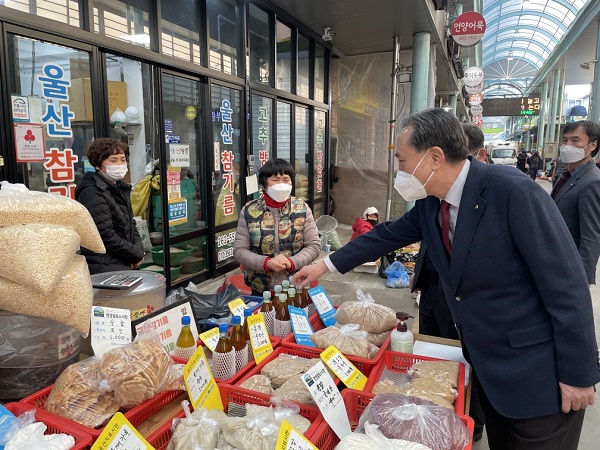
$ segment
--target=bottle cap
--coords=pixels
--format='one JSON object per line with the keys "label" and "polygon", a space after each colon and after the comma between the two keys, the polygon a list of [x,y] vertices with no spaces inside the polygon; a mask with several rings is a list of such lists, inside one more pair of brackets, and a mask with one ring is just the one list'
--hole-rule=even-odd
{"label": "bottle cap", "polygon": [[287,280],[283,280],[281,284],[283,289],[287,289],[289,286],[289,281]]}
{"label": "bottle cap", "polygon": [[282,302],[286,302],[288,297],[287,294],[283,294],[283,293],[279,295],[279,301]]}
{"label": "bottle cap", "polygon": [[244,317],[248,317],[252,315],[252,310],[247,308],[245,309],[244,310]]}
{"label": "bottle cap", "polygon": [[220,323],[222,324],[219,324],[219,332],[222,333],[227,333],[229,328],[229,325],[224,323]]}
{"label": "bottle cap", "polygon": [[270,299],[271,297],[271,292],[267,290],[263,292],[263,299]]}
{"label": "bottle cap", "polygon": [[275,293],[278,293],[282,291],[282,286],[278,284],[279,285],[275,285],[274,288]]}
{"label": "bottle cap", "polygon": [[235,325],[241,325],[241,316],[234,315],[232,320],[232,324]]}
{"label": "bottle cap", "polygon": [[191,324],[191,320],[190,316],[186,316],[188,315],[181,317],[181,324],[184,325],[189,325]]}
{"label": "bottle cap", "polygon": [[409,314],[410,313],[402,312],[397,312],[396,314],[396,318],[401,321],[405,321],[409,318],[413,318],[415,317]]}
{"label": "bottle cap", "polygon": [[292,296],[296,295],[296,291],[295,288],[290,287],[288,291],[289,295]]}

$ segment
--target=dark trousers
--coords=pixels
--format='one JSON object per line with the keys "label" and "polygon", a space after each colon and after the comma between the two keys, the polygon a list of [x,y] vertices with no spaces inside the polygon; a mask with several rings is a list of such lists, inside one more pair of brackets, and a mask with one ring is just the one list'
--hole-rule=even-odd
{"label": "dark trousers", "polygon": [[[452,316],[441,285],[439,282],[439,275],[435,272],[427,271],[420,276],[425,275],[421,288],[421,294],[419,306],[419,333],[427,335],[451,339],[458,340],[459,338]],[[482,433],[485,422],[484,414],[479,402],[477,388],[473,384],[471,392],[470,410],[469,414],[475,423],[474,436],[478,436]]]}
{"label": "dark trousers", "polygon": [[566,414],[561,412],[552,415],[528,419],[512,419],[501,416],[491,405],[476,376],[474,376],[474,385],[479,389],[479,400],[484,411],[488,442],[490,450],[577,450],[584,418],[585,410],[571,411]]}

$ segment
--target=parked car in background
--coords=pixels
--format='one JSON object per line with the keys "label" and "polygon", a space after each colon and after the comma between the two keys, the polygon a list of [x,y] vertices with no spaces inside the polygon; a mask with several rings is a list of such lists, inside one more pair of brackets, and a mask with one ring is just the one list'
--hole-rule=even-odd
{"label": "parked car in background", "polygon": [[515,145],[512,143],[491,143],[488,147],[488,153],[490,154],[494,164],[507,165],[516,166],[516,161],[517,151]]}

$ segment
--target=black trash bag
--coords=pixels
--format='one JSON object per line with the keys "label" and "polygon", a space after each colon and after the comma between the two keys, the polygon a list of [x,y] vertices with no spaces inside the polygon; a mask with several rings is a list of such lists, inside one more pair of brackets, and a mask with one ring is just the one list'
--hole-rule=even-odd
{"label": "black trash bag", "polygon": [[233,300],[240,297],[247,303],[253,300],[244,297],[234,284],[229,284],[226,289],[219,293],[209,294],[201,294],[193,292],[183,288],[171,293],[178,300],[188,297],[192,304],[197,321],[198,327],[198,332],[201,333],[217,326],[215,320],[229,317],[232,314],[227,304]]}
{"label": "black trash bag", "polygon": [[395,252],[391,252],[381,257],[381,263],[378,270],[378,274],[381,278],[386,279],[387,279],[387,275],[385,273],[386,269],[394,262],[396,261],[396,256]]}

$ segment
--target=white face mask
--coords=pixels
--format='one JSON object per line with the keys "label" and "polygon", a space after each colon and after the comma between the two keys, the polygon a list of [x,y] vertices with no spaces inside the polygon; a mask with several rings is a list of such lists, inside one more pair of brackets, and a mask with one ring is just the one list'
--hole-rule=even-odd
{"label": "white face mask", "polygon": [[286,201],[289,197],[291,193],[292,189],[292,185],[285,183],[278,183],[267,188],[267,195],[277,202],[282,202]]}
{"label": "white face mask", "polygon": [[412,201],[422,199],[428,196],[425,187],[435,172],[433,170],[431,174],[424,184],[420,182],[414,174],[422,162],[429,151],[428,151],[419,162],[411,174],[402,171],[398,171],[395,180],[394,187],[403,198],[406,201]]}
{"label": "white face mask", "polygon": [[104,176],[108,179],[114,182],[119,181],[117,180],[122,180],[127,173],[128,169],[127,164],[121,164],[117,165],[104,165],[105,169]]}
{"label": "white face mask", "polygon": [[585,150],[591,143],[582,148],[577,147],[570,145],[564,145],[560,146],[560,158],[563,162],[568,163],[575,163],[580,161],[584,159],[591,151],[585,154]]}

